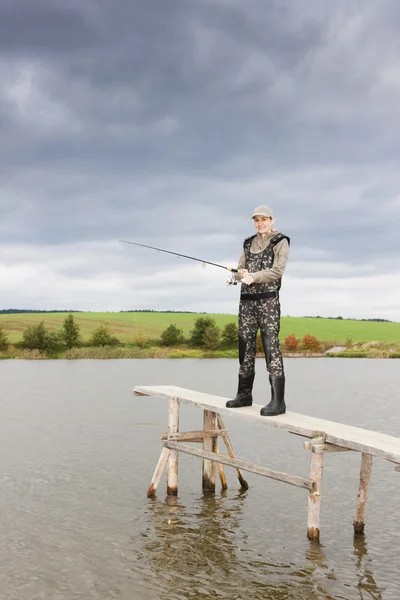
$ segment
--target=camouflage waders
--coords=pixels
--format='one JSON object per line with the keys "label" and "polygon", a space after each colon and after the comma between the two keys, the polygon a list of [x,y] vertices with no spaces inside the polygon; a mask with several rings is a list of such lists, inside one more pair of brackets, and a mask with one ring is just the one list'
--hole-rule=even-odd
{"label": "camouflage waders", "polygon": [[239,308],[239,360],[240,364],[239,373],[244,376],[248,376],[254,373],[255,368],[256,346],[256,337],[258,329],[260,330],[265,356],[267,369],[270,375],[283,378],[284,370],[282,356],[279,347],[279,340],[278,336],[280,328],[280,305],[278,296],[264,299],[250,300],[241,300]]}
{"label": "camouflage waders", "polygon": [[[256,341],[257,332],[260,331],[271,388],[271,402],[261,409],[261,415],[270,416],[284,413],[286,409],[284,398],[285,379],[282,355],[279,347],[280,311],[279,292],[281,285],[281,279],[266,283],[248,285],[242,284],[239,311],[239,384],[236,398],[227,402],[226,406],[233,408],[252,405],[252,390],[255,373]],[[254,236],[246,239],[243,246],[246,260],[245,265],[250,274],[272,268],[274,258],[274,246],[284,238],[289,239],[283,234],[279,233],[271,239],[269,244],[264,251],[257,253],[250,253],[251,242]]]}
{"label": "camouflage waders", "polygon": [[[256,349],[256,337],[258,329],[260,329],[268,373],[276,377],[284,377],[284,370],[282,357],[279,347],[280,313],[279,290],[281,286],[281,279],[263,284],[242,285],[239,309],[239,350],[240,374],[246,376],[254,373]],[[254,236],[246,239],[244,243],[244,248],[246,259],[246,268],[250,273],[269,269],[273,266],[274,254],[274,246],[287,236],[278,234],[273,237],[265,250],[256,254],[250,252],[251,242]]]}

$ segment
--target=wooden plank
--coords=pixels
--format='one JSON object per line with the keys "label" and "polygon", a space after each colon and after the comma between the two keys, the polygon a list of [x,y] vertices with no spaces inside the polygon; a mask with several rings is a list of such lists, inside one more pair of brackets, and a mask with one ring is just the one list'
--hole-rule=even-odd
{"label": "wooden plank", "polygon": [[[221,488],[224,490],[228,488],[226,477],[224,471],[223,464],[221,463],[217,463],[220,478],[221,484]],[[218,455],[219,453],[219,449],[218,442],[217,440],[215,450]]]}
{"label": "wooden plank", "polygon": [[309,495],[308,504],[308,516],[307,537],[311,540],[319,540],[320,532],[320,518],[321,492],[323,471],[324,451],[324,437],[320,437],[315,439],[310,451],[310,477],[312,484],[312,489]]}
{"label": "wooden plank", "polygon": [[[235,454],[226,428],[225,427],[220,414],[218,414],[217,421],[219,427],[221,432],[222,438],[229,456],[230,458],[235,458]],[[240,484],[242,489],[247,490],[250,488],[247,482],[244,478],[240,470],[241,469],[236,469],[238,478]]]}
{"label": "wooden plank", "polygon": [[168,439],[172,441],[197,442],[203,442],[204,437],[211,437],[215,436],[222,435],[221,429],[217,429],[212,431],[206,431],[202,430],[183,432],[179,432],[175,434],[171,434],[169,437],[166,432],[161,435],[161,440],[164,441]]}
{"label": "wooden plank", "polygon": [[[216,473],[215,468],[215,462],[204,457],[203,461],[203,465],[202,488],[204,492],[215,492],[215,477]],[[203,420],[204,428],[204,432],[211,430],[216,430],[218,426],[217,421],[217,415],[214,411],[204,410]],[[204,436],[203,443],[203,449],[209,454],[216,454],[217,436],[213,436]]]}
{"label": "wooden plank", "polygon": [[[171,451],[168,458],[167,477],[167,495],[177,495],[178,491],[178,453],[175,451]],[[171,397],[169,400],[169,411],[168,434],[171,435],[178,432],[179,428],[179,400],[175,397]]]}
{"label": "wooden plank", "polygon": [[184,403],[223,414],[228,414],[235,418],[243,418],[257,421],[265,426],[283,429],[296,434],[311,438],[315,437],[315,431],[321,431],[326,433],[326,442],[338,446],[390,460],[396,463],[400,463],[400,438],[335,422],[299,414],[289,411],[282,415],[271,417],[264,417],[259,414],[261,405],[255,405],[238,409],[228,409],[225,405],[228,398],[216,396],[174,386],[134,386],[135,393],[137,393],[164,398],[175,396]]}
{"label": "wooden plank", "polygon": [[360,473],[360,479],[356,511],[355,518],[353,524],[355,533],[363,535],[365,523],[364,524],[365,509],[368,493],[368,488],[371,475],[373,457],[371,455],[362,453],[362,457]]}
{"label": "wooden plank", "polygon": [[325,452],[331,453],[346,452],[353,451],[352,449],[344,447],[338,446],[328,443],[326,443],[324,449]]}
{"label": "wooden plank", "polygon": [[156,493],[157,488],[163,472],[169,456],[170,450],[163,448],[149,487],[147,493],[147,497],[153,497]]}
{"label": "wooden plank", "polygon": [[[324,452],[330,452],[328,453],[337,452],[343,452],[352,451],[351,449],[343,447],[335,446],[331,444],[324,444],[323,448]],[[309,440],[310,441],[303,442],[303,448],[307,450],[311,450],[314,446],[313,442]]]}
{"label": "wooden plank", "polygon": [[236,458],[234,459],[228,456],[213,453],[181,443],[171,442],[165,441],[164,446],[169,449],[218,462],[250,472],[280,481],[311,491],[313,486],[311,480],[270,469]]}

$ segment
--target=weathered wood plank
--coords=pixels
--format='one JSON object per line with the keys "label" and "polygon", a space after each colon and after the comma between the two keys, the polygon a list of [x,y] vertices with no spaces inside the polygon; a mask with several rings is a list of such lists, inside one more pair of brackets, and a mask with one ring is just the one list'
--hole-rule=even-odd
{"label": "weathered wood plank", "polygon": [[364,519],[365,515],[365,508],[368,494],[368,490],[371,474],[373,457],[371,455],[362,453],[359,488],[357,502],[355,518],[353,524],[355,533],[359,534],[363,534],[365,525]]}
{"label": "weathered wood plank", "polygon": [[174,386],[134,386],[135,393],[166,398],[174,396],[185,403],[222,414],[228,414],[235,418],[243,418],[256,420],[263,425],[282,429],[310,438],[315,437],[315,431],[326,432],[326,442],[338,446],[390,460],[396,463],[400,463],[400,438],[335,422],[290,412],[274,417],[262,417],[259,413],[261,405],[255,405],[238,409],[228,409],[225,405],[228,398],[216,396]]}
{"label": "weathered wood plank", "polygon": [[224,464],[273,479],[284,482],[303,489],[312,490],[313,485],[310,480],[282,472],[277,471],[236,458],[234,459],[228,456],[219,454],[215,454],[181,443],[165,441],[164,446],[166,448],[198,457],[203,458]]}
{"label": "weathered wood plank", "polygon": [[320,437],[315,439],[311,447],[310,458],[310,478],[312,482],[312,489],[309,495],[308,504],[308,518],[307,537],[311,540],[319,540],[320,532],[320,517],[321,495],[324,454],[324,437]]}
{"label": "weathered wood plank", "polygon": [[[223,466],[223,464],[218,462],[217,464],[221,483],[221,488],[224,490],[228,488],[227,482]],[[218,442],[217,440],[215,450],[218,455],[219,453],[219,449]]]}
{"label": "weathered wood plank", "polygon": [[170,450],[163,448],[149,487],[147,493],[147,497],[153,497],[156,493],[157,488],[163,472],[169,456]]}
{"label": "weathered wood plank", "polygon": [[[204,437],[212,437],[224,434],[219,428],[213,431],[195,430],[197,431],[179,432],[168,436],[168,433],[164,432],[161,436],[162,441],[169,439],[172,441],[197,442],[203,442]],[[228,430],[224,430],[225,433]]]}
{"label": "weathered wood plank", "polygon": [[[343,452],[352,451],[351,449],[343,447],[335,446],[331,444],[324,444],[323,449],[324,452],[332,453],[333,452]],[[310,439],[309,441],[303,442],[303,448],[307,450],[311,450],[314,445],[313,443]]]}
{"label": "weathered wood plank", "polygon": [[[202,488],[204,492],[215,492],[215,483],[216,485],[215,476],[216,473],[215,468],[215,462],[204,457],[203,461],[203,465]],[[218,426],[217,421],[217,415],[214,411],[204,410],[203,420],[204,432],[211,430],[216,430]],[[203,443],[203,449],[208,453],[216,454],[217,436],[215,435],[213,436],[204,436]]]}
{"label": "weathered wood plank", "polygon": [[[222,438],[229,456],[230,458],[235,458],[235,454],[226,428],[225,427],[220,414],[218,414],[217,420],[218,426],[220,429]],[[242,489],[247,490],[250,488],[247,482],[244,478],[239,468],[236,469],[237,473],[238,479]]]}
{"label": "weathered wood plank", "polygon": [[[178,453],[175,451],[171,451],[168,458],[167,477],[167,495],[177,495],[178,491]],[[171,435],[178,432],[179,428],[179,400],[175,397],[171,397],[169,400],[169,411],[168,430],[168,434]]]}

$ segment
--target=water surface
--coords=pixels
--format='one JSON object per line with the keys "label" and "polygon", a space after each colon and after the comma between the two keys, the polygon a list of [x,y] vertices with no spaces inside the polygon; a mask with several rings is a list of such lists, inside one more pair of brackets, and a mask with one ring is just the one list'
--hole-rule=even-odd
{"label": "water surface", "polygon": [[[234,471],[226,469],[229,490],[204,495],[201,490],[201,462],[196,458],[180,455],[179,497],[167,497],[164,477],[154,500],[146,499],[146,492],[161,449],[160,434],[167,429],[167,403],[157,398],[132,397],[132,386],[171,384],[226,396],[236,392],[237,364],[235,360],[150,360],[100,361],[0,361],[0,512],[0,600],[59,600],[120,599],[124,600],[241,599],[373,599],[396,600],[400,597],[400,527],[397,520],[400,501],[400,476],[387,461],[374,459],[366,517],[366,536],[354,539],[352,526],[358,487],[360,457],[356,452],[326,455],[321,516],[321,545],[306,539],[307,491],[245,473],[251,489],[241,493]],[[399,363],[394,360],[286,359],[287,401],[291,410],[400,436]],[[303,450],[301,438],[233,417],[224,419],[239,457],[302,476],[308,476],[308,453]],[[267,377],[262,359],[258,360],[255,392],[257,404],[268,401]],[[201,428],[201,410],[183,406],[181,430]]]}

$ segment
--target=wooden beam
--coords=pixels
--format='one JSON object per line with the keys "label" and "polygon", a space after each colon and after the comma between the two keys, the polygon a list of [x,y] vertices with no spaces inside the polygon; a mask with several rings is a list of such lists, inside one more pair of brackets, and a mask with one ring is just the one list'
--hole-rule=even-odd
{"label": "wooden beam", "polygon": [[[171,451],[168,458],[167,479],[167,495],[177,495],[178,491],[178,453],[175,451]],[[170,435],[178,432],[179,428],[179,400],[172,396],[169,401],[169,410],[168,433]]]}
{"label": "wooden beam", "polygon": [[[215,462],[204,457],[203,465],[202,488],[204,492],[215,492]],[[217,415],[214,411],[204,410],[203,420],[204,432],[209,431],[214,431],[218,428],[217,419]],[[206,453],[214,455],[216,453],[217,435],[210,436],[204,436],[203,443],[203,448]]]}
{"label": "wooden beam", "polygon": [[163,448],[149,487],[147,493],[147,497],[153,497],[156,493],[157,488],[163,472],[169,456],[170,450]]}
{"label": "wooden beam", "polygon": [[[333,452],[339,452],[354,451],[351,449],[342,447],[327,443],[323,444],[323,451],[332,453]],[[303,448],[307,450],[312,450],[315,446],[314,442],[312,440],[308,440],[310,441],[303,442]]]}
{"label": "wooden beam", "polygon": [[360,479],[356,511],[355,518],[353,523],[354,529],[354,533],[363,534],[365,524],[364,520],[365,514],[365,507],[368,494],[368,490],[371,474],[373,457],[369,454],[363,453],[362,456],[360,474]]}
{"label": "wooden beam", "polygon": [[335,444],[325,443],[325,446],[324,451],[327,452],[331,453],[333,452],[335,453],[340,452],[344,452],[355,451],[352,449],[334,445]]}
{"label": "wooden beam", "polygon": [[294,486],[309,490],[313,490],[313,485],[311,481],[307,479],[270,469],[245,461],[241,459],[233,458],[224,455],[214,454],[182,443],[170,442],[166,441],[163,445],[169,449],[214,461],[260,475],[290,484]]}
{"label": "wooden beam", "polygon": [[223,435],[220,429],[216,429],[211,431],[197,430],[198,431],[180,432],[168,436],[168,433],[166,432],[161,435],[161,440],[164,441],[168,439],[172,441],[195,442],[203,442],[204,437],[212,437],[216,436]]}
{"label": "wooden beam", "polygon": [[321,493],[323,470],[324,449],[325,441],[325,436],[321,436],[314,439],[311,444],[310,461],[310,477],[312,484],[312,489],[310,492],[308,502],[308,518],[307,537],[311,540],[319,540],[320,532],[320,517]]}
{"label": "wooden beam", "polygon": [[[227,481],[225,475],[224,469],[222,463],[218,462],[217,464],[222,488],[224,490],[228,488]],[[216,443],[216,453],[219,454],[218,440]]]}
{"label": "wooden beam", "polygon": [[[221,431],[221,435],[228,453],[229,457],[235,458],[235,454],[227,430],[224,425],[221,415],[218,415],[217,423]],[[247,490],[250,488],[247,482],[244,478],[239,468],[236,469],[237,473],[238,479],[242,489]]]}

